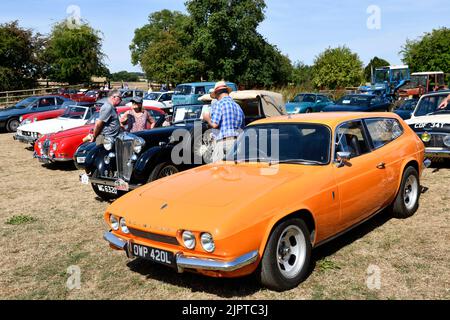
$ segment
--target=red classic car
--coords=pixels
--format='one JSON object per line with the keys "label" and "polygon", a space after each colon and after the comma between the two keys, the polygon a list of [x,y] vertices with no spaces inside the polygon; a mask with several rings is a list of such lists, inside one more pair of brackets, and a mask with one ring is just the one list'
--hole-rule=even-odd
{"label": "red classic car", "polygon": [[63,96],[77,102],[95,102],[99,99],[103,98],[107,96],[107,91],[103,90],[91,90],[84,92],[77,92],[77,90],[73,89],[62,89],[56,94],[62,96]]}
{"label": "red classic car", "polygon": [[[68,161],[72,161],[74,154],[77,149],[83,142],[83,138],[84,138],[93,131],[95,121],[98,117],[98,111],[89,121],[86,125],[46,135],[45,135],[38,139],[34,145],[34,157],[38,158],[39,162],[48,163]],[[157,124],[162,124],[166,114],[160,109],[156,107],[145,107],[145,108],[157,122]],[[130,109],[130,107],[123,106],[117,108],[118,113],[121,114]]]}

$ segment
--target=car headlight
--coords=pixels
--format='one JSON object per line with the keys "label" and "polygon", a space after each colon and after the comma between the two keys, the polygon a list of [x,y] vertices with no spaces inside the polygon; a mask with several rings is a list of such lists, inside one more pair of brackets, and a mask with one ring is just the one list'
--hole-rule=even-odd
{"label": "car headlight", "polygon": [[39,141],[37,145],[39,150],[43,149],[42,148],[42,143]]}
{"label": "car headlight", "polygon": [[113,143],[113,139],[109,137],[105,137],[103,144],[104,148],[108,151],[112,149]]}
{"label": "car headlight", "polygon": [[450,147],[450,135],[446,135],[448,136],[444,137],[443,142],[445,146]]}
{"label": "car headlight", "polygon": [[300,111],[300,109],[301,108],[297,107],[295,108],[293,113],[299,113]]}
{"label": "car headlight", "polygon": [[184,246],[189,249],[194,249],[196,244],[195,235],[190,231],[184,231],[182,234],[182,238]]}
{"label": "car headlight", "polygon": [[25,125],[31,123],[31,120],[28,118],[22,121],[20,120],[21,121],[20,125]]}
{"label": "car headlight", "polygon": [[429,142],[431,139],[431,134],[427,133],[429,132],[424,132],[421,136],[422,141],[425,142]]}
{"label": "car headlight", "polygon": [[133,145],[134,151],[137,155],[138,154],[142,151],[142,149],[145,144],[145,140],[139,137],[138,138],[134,140],[134,147]]}
{"label": "car headlight", "polygon": [[57,143],[53,143],[52,148],[55,152],[57,148]]}
{"label": "car headlight", "polygon": [[119,228],[119,222],[117,218],[113,215],[111,213],[110,218],[110,224],[113,230],[118,230]]}
{"label": "car headlight", "polygon": [[127,226],[126,225],[125,219],[123,218],[121,218],[119,224],[122,232],[126,234],[130,233],[129,232],[129,230]]}
{"label": "car headlight", "polygon": [[211,234],[207,233],[203,233],[201,236],[201,244],[204,250],[208,252],[212,252],[215,250],[215,246],[213,238]]}

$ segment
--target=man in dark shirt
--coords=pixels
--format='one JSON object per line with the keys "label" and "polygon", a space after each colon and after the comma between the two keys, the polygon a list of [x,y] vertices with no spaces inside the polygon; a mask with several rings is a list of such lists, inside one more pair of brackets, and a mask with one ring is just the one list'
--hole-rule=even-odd
{"label": "man in dark shirt", "polygon": [[114,138],[119,134],[120,130],[120,126],[119,117],[116,108],[116,106],[120,104],[121,100],[121,96],[119,90],[113,90],[109,92],[107,102],[104,103],[100,110],[99,117],[95,124],[94,131],[90,141],[93,142],[101,135],[104,137]]}

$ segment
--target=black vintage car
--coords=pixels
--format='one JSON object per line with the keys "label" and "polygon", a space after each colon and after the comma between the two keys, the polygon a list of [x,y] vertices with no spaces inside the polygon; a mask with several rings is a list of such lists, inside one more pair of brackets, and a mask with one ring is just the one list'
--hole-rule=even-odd
{"label": "black vintage car", "polygon": [[[208,94],[201,98],[204,103],[193,105],[179,105],[174,108],[173,121],[172,125],[134,133],[123,132],[113,141],[107,141],[102,145],[88,143],[81,145],[75,153],[74,158],[77,168],[86,170],[84,174],[80,175],[80,179],[83,184],[90,184],[99,197],[106,200],[114,199],[126,192],[154,180],[209,162],[211,151],[211,137],[206,122],[202,121],[202,114],[211,102]],[[244,111],[246,124],[258,119],[285,114],[284,104],[281,94],[267,91],[249,91],[235,91],[231,95],[235,101],[239,103]]]}

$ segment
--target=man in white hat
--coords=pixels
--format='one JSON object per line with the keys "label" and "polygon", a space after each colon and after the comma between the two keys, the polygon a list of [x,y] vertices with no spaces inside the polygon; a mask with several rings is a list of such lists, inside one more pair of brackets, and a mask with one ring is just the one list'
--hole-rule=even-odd
{"label": "man in white hat", "polygon": [[215,84],[214,90],[210,94],[213,99],[217,99],[217,102],[211,111],[211,115],[205,113],[203,118],[209,125],[211,128],[219,130],[215,138],[216,141],[212,157],[212,162],[222,160],[228,151],[232,148],[239,133],[244,127],[244,114],[241,108],[228,94],[233,90],[229,87],[228,87],[225,81],[220,81]]}

